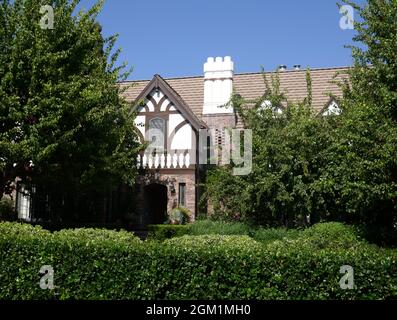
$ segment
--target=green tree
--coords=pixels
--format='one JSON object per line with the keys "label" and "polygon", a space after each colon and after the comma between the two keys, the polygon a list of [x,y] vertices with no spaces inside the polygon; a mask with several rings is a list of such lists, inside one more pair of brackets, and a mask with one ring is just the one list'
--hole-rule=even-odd
{"label": "green tree", "polygon": [[354,26],[356,33],[353,39],[358,45],[347,46],[352,49],[352,56],[354,60],[354,67],[350,73],[350,90],[345,90],[345,98],[355,102],[363,102],[379,108],[382,113],[396,121],[397,121],[397,0],[368,0],[365,4],[360,5],[348,0],[342,3],[344,4],[351,5],[355,10],[359,18],[354,20]]}
{"label": "green tree", "polygon": [[[87,11],[75,12],[80,0],[54,0],[50,1],[30,0],[1,0],[0,11],[0,47],[0,196],[17,176],[27,181],[73,199],[79,194],[89,193],[104,194],[109,190],[109,186],[116,185],[121,182],[133,183],[136,172],[135,160],[139,146],[133,121],[135,116],[130,114],[131,107],[122,97],[122,91],[117,83],[129,74],[125,70],[125,64],[116,65],[120,50],[113,49],[118,36],[102,38],[101,28],[96,19],[104,4],[101,0]],[[39,22],[44,15],[40,11],[41,6],[49,4],[54,8],[54,29],[43,29]]]}
{"label": "green tree", "polygon": [[[235,95],[232,103],[248,128],[253,128],[253,171],[249,177],[233,177],[228,167],[214,169],[208,173],[207,196],[213,203],[215,211],[231,217],[239,217],[263,224],[292,226],[300,224],[305,215],[310,215],[310,223],[322,220],[335,220],[361,224],[375,236],[373,240],[388,243],[397,242],[397,117],[397,0],[371,0],[361,7],[349,1],[344,2],[353,6],[360,17],[355,23],[357,34],[354,39],[359,45],[351,47],[355,65],[348,72],[349,78],[341,84],[344,96],[340,101],[342,115],[322,117],[315,114],[311,107],[311,81],[309,72],[307,77],[308,97],[299,104],[289,104],[280,92],[277,76],[272,78],[270,86],[265,76],[266,90],[264,96],[255,101],[248,102]],[[277,111],[280,105],[288,106],[281,115]]]}
{"label": "green tree", "polygon": [[253,129],[253,144],[252,148],[253,160],[252,174],[245,176],[232,176],[230,168],[226,167],[214,169],[208,173],[207,184],[207,195],[214,206],[215,211],[232,218],[238,218],[251,221],[255,223],[269,225],[281,225],[289,227],[308,223],[307,216],[311,215],[312,221],[319,219],[318,212],[325,209],[323,200],[315,187],[315,183],[319,176],[324,165],[325,157],[324,153],[328,146],[330,127],[330,121],[318,116],[311,106],[311,80],[309,70],[307,75],[308,95],[301,103],[289,103],[286,98],[280,91],[279,79],[277,74],[271,77],[271,84],[264,74],[264,79],[267,89],[263,96],[254,101],[247,101],[236,95],[232,100],[235,109],[243,121],[246,128]]}
{"label": "green tree", "polygon": [[360,17],[354,24],[357,34],[354,38],[359,46],[351,46],[355,65],[349,72],[349,81],[342,84],[344,95],[342,103],[343,113],[338,124],[331,137],[332,143],[328,153],[328,161],[318,186],[334,203],[334,211],[364,225],[375,233],[378,240],[392,240],[390,236],[396,233],[397,213],[397,104],[397,0],[371,0],[361,6],[348,1],[344,2],[353,6]]}

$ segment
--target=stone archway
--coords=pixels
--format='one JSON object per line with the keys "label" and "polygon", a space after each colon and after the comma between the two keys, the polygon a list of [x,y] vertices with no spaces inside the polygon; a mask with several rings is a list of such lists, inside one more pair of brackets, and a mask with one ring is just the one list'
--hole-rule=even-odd
{"label": "stone archway", "polygon": [[165,221],[167,216],[168,190],[166,186],[162,184],[153,183],[144,187],[143,191],[144,203],[145,220],[146,224],[163,224]]}

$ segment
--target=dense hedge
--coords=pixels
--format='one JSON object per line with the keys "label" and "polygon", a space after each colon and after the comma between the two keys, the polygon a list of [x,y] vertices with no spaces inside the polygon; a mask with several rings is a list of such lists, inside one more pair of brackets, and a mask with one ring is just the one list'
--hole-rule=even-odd
{"label": "dense hedge", "polygon": [[249,235],[253,229],[248,225],[244,223],[236,222],[214,221],[208,219],[206,220],[200,220],[193,223],[189,225],[189,233],[192,235],[206,235],[210,234],[219,235]]}
{"label": "dense hedge", "polygon": [[188,225],[173,225],[169,224],[155,225],[148,225],[148,239],[163,242],[164,240],[185,235],[194,235],[192,236],[201,235],[253,235],[257,228],[252,228],[246,224],[238,222],[234,222],[214,221],[207,219],[205,220],[200,220]]}
{"label": "dense hedge", "polygon": [[163,241],[174,237],[179,237],[185,235],[189,233],[189,226],[185,225],[176,225],[164,224],[162,225],[149,225],[148,228],[148,239],[153,240]]}
{"label": "dense hedge", "polygon": [[187,233],[191,235],[247,235],[260,242],[265,244],[277,240],[281,240],[285,238],[292,239],[296,238],[299,235],[300,231],[296,229],[276,228],[267,228],[252,226],[242,222],[236,222],[214,221],[208,219],[197,221],[187,226],[188,228]]}
{"label": "dense hedge", "polygon": [[253,231],[251,235],[255,240],[264,244],[270,243],[277,240],[291,239],[295,239],[296,238],[300,235],[301,231],[296,229],[276,228],[263,228],[261,227]]}
{"label": "dense hedge", "polygon": [[[187,236],[167,240],[163,243],[151,241],[143,242],[128,233],[100,230],[68,230],[52,234],[37,227],[8,223],[0,223],[0,299],[7,299],[372,299],[397,298],[397,255],[395,251],[368,245],[351,237],[351,233],[339,224],[318,226],[294,239],[277,240],[266,246],[247,236],[223,236],[219,235]],[[338,285],[342,275],[338,272],[343,264],[354,267],[356,289],[343,291]],[[55,270],[54,290],[44,290],[39,287],[40,269],[44,265],[51,265]],[[338,234],[339,242],[328,241],[336,238],[334,233]],[[322,238],[318,247],[312,245]]]}

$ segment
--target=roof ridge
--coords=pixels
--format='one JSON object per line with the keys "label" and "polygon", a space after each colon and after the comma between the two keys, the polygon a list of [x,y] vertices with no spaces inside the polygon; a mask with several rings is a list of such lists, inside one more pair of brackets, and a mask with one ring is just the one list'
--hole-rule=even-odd
{"label": "roof ridge", "polygon": [[[317,71],[336,70],[340,70],[353,68],[350,66],[342,66],[340,67],[329,67],[309,68],[311,67],[306,68],[302,68],[298,70],[291,69],[289,70],[279,71],[279,74],[290,73],[306,72],[308,68],[311,71]],[[262,72],[245,72],[241,73],[238,73],[234,74],[235,76],[244,75],[249,75],[262,74]],[[265,71],[264,73],[266,74],[277,73],[277,70],[273,71]]]}
{"label": "roof ridge", "polygon": [[[172,80],[185,79],[198,78],[202,78],[205,76],[201,76],[198,75],[194,76],[188,76],[172,77],[166,78],[162,77],[163,80]],[[151,81],[151,79],[140,79],[136,80],[126,80],[118,82],[119,83],[136,82],[142,82]]]}
{"label": "roof ridge", "polygon": [[[288,69],[278,73],[282,74],[285,73],[290,73],[305,72],[310,68],[310,71],[317,71],[336,70],[349,69],[353,67],[351,66],[341,66],[337,67],[325,67],[313,68],[308,67],[308,68],[303,68],[299,70],[296,70],[292,69],[288,70]],[[204,76],[202,75],[196,75],[192,76],[186,76],[172,77],[162,78],[165,80],[174,80],[189,79],[204,78]],[[118,82],[118,83],[123,84],[123,83],[140,82],[149,82],[152,80],[150,79],[139,79],[135,80],[127,80]],[[234,76],[236,76],[262,74],[262,72],[243,72],[239,73],[235,73]],[[278,72],[276,70],[274,71],[265,71],[265,74],[270,74]]]}

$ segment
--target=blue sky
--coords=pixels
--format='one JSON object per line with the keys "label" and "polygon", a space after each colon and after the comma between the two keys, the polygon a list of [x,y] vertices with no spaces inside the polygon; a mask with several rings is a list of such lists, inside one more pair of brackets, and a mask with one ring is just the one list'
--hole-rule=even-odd
{"label": "blue sky", "polygon": [[[231,55],[235,64],[235,72],[258,72],[262,64],[268,70],[274,70],[279,64],[284,64],[291,68],[295,63],[310,68],[344,66],[352,64],[350,50],[343,47],[350,43],[354,34],[354,30],[343,30],[339,27],[340,15],[335,0],[242,0],[107,0],[103,10],[98,19],[103,27],[104,36],[119,33],[118,46],[122,48],[121,61],[126,61],[135,68],[129,79],[150,79],[156,73],[166,77],[202,75],[203,64],[208,56],[220,56]],[[88,8],[95,0],[82,0],[81,5]]]}

